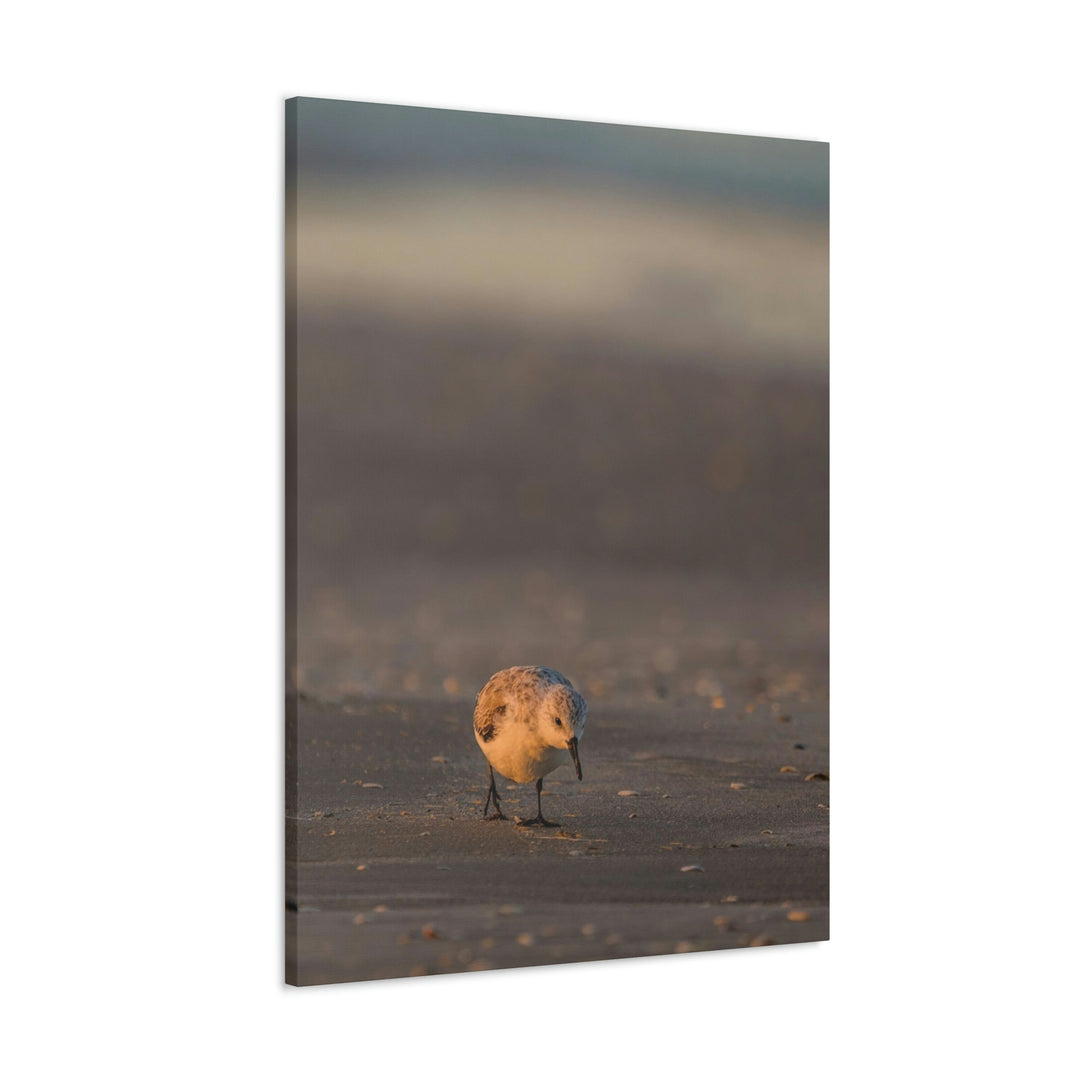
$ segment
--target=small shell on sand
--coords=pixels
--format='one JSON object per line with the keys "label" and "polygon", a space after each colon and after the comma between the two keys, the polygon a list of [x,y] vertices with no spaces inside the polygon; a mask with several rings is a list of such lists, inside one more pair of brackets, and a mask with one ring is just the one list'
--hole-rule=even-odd
{"label": "small shell on sand", "polygon": [[787,917],[788,920],[794,922],[807,922],[812,918],[808,912],[801,910],[793,910],[788,912]]}
{"label": "small shell on sand", "polygon": [[820,772],[816,772],[806,776],[805,781],[829,781],[829,777],[827,774]]}
{"label": "small shell on sand", "polygon": [[703,866],[696,864],[681,866],[681,872],[705,872]]}
{"label": "small shell on sand", "polygon": [[732,790],[741,790],[746,786],[742,783],[734,782],[729,785]]}
{"label": "small shell on sand", "polygon": [[621,797],[635,797],[639,796],[639,792],[628,789],[620,790],[617,794]]}
{"label": "small shell on sand", "polygon": [[796,773],[798,770],[793,766],[789,765],[785,765],[780,768],[780,773]]}

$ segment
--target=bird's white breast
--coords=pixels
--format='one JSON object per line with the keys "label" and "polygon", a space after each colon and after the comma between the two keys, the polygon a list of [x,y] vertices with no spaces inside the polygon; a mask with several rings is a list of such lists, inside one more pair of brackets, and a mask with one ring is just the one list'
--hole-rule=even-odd
{"label": "bird's white breast", "polygon": [[561,765],[571,761],[566,749],[552,747],[541,742],[533,730],[525,725],[510,724],[500,729],[492,740],[485,742],[477,735],[477,741],[493,768],[507,778],[516,783],[532,782],[546,775]]}

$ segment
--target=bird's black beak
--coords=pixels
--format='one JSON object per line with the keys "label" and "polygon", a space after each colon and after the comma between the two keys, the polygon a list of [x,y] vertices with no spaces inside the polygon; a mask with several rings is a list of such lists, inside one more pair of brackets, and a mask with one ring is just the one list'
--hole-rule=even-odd
{"label": "bird's black beak", "polygon": [[575,766],[577,777],[580,781],[582,778],[582,772],[578,752],[578,740],[575,735],[568,742],[567,746]]}

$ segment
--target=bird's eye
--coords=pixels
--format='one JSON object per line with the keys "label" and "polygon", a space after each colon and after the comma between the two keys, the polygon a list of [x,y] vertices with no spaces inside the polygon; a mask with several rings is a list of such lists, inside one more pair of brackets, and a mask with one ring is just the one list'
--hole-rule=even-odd
{"label": "bird's eye", "polygon": [[555,718],[555,722],[557,726],[562,726],[562,722],[560,718]]}

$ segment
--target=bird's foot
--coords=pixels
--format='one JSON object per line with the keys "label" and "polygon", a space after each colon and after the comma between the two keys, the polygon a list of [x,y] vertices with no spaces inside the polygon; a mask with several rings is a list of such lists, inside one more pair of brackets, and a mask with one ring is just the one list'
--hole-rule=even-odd
{"label": "bird's foot", "polygon": [[530,819],[522,819],[519,817],[515,817],[515,825],[519,827],[539,826],[548,827],[561,827],[559,823],[550,822],[542,816],[538,816]]}
{"label": "bird's foot", "polygon": [[498,810],[493,813],[484,815],[484,820],[490,821],[507,820],[509,819]]}

